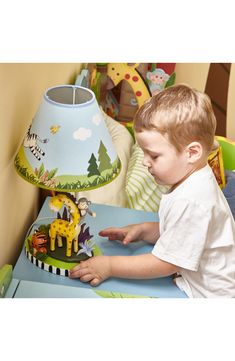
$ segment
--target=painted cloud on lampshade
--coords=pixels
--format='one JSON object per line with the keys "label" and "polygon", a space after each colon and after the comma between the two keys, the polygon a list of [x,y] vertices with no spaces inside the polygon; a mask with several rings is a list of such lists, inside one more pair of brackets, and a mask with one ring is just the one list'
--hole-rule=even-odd
{"label": "painted cloud on lampshade", "polygon": [[73,137],[74,139],[83,141],[86,140],[86,139],[91,137],[92,133],[91,129],[88,129],[86,128],[81,127],[79,128],[73,133]]}
{"label": "painted cloud on lampshade", "polygon": [[102,119],[100,114],[97,114],[92,117],[92,121],[96,126],[97,124],[97,126],[101,123]]}

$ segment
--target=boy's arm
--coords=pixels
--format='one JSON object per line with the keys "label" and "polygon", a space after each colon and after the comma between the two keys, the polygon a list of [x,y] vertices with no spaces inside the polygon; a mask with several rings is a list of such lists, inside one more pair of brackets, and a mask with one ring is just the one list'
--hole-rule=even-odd
{"label": "boy's arm", "polygon": [[146,254],[134,256],[99,256],[91,258],[89,260],[82,262],[77,266],[74,267],[70,272],[70,278],[79,278],[83,282],[90,282],[94,286],[98,285],[107,278],[114,277],[136,279],[149,279],[171,275],[179,270],[177,266],[161,260],[150,253],[151,254]]}
{"label": "boy's arm", "polygon": [[141,238],[151,244],[155,244],[160,235],[159,224],[159,222],[144,222],[146,223],[142,223],[143,229],[143,238]]}
{"label": "boy's arm", "polygon": [[180,268],[172,264],[164,261],[158,258],[149,252],[148,254],[144,254],[135,256],[110,256],[111,277],[115,277],[137,279],[150,279],[160,277],[168,276],[178,271]]}

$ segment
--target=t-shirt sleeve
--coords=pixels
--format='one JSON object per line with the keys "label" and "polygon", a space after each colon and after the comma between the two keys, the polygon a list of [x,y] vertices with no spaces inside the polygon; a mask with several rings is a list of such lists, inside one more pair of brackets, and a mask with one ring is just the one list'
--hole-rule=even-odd
{"label": "t-shirt sleeve", "polygon": [[210,217],[207,211],[201,206],[195,202],[192,202],[188,200],[180,199],[172,203],[165,215],[164,222],[159,239],[153,249],[152,254],[165,261],[176,265],[182,268],[188,269],[193,271],[197,271],[202,253],[205,247],[210,223]]}

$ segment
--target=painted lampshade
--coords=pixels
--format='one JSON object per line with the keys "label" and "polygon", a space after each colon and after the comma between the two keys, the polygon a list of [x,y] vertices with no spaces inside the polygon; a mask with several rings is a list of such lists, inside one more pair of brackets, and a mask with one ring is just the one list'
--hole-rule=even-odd
{"label": "painted lampshade", "polygon": [[67,85],[62,85],[47,89],[45,93],[39,108],[29,128],[15,159],[15,166],[19,174],[27,181],[39,187],[55,191],[70,192],[77,192],[100,187],[110,182],[119,174],[121,167],[121,163],[114,146],[100,109],[94,94],[91,90],[79,86]]}

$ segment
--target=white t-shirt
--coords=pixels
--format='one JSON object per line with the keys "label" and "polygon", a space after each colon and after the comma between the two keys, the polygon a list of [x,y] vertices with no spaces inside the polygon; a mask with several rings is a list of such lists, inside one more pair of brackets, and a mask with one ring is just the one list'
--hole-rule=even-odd
{"label": "white t-shirt", "polygon": [[160,236],[153,249],[152,253],[160,259],[176,265],[180,267],[179,273],[182,277],[176,278],[177,285],[190,297],[235,297],[235,223],[231,212],[227,202],[222,192],[217,183],[213,173],[208,164],[205,167],[189,176],[186,180],[173,191],[162,196],[159,212],[160,226]]}

